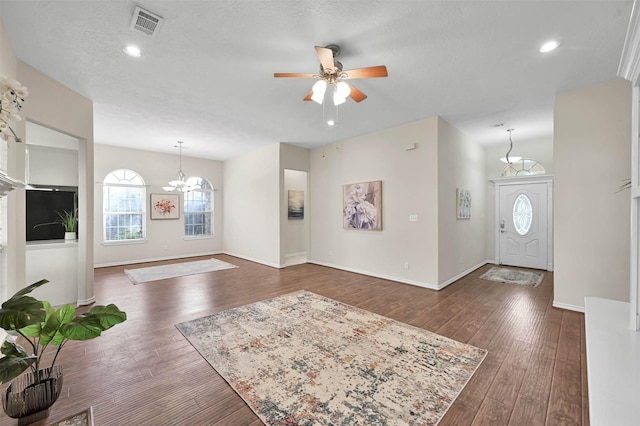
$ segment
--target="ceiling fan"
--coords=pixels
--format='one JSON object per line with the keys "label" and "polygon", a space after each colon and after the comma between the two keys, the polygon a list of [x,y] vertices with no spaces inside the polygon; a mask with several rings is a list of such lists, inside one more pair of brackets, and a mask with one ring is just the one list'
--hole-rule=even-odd
{"label": "ceiling fan", "polygon": [[[340,47],[332,44],[325,47],[315,46],[316,52],[320,61],[320,72],[317,74],[293,73],[274,73],[274,77],[279,78],[283,77],[294,78],[309,78],[318,79],[311,90],[303,100],[308,101],[312,100],[318,103],[322,104],[326,96],[332,96],[334,105],[338,105],[345,102],[348,96],[357,102],[361,102],[368,97],[364,93],[344,80],[351,79],[388,77],[386,66],[383,65],[349,70],[344,71],[341,63],[335,59],[340,53]],[[326,90],[331,87],[334,90]]]}

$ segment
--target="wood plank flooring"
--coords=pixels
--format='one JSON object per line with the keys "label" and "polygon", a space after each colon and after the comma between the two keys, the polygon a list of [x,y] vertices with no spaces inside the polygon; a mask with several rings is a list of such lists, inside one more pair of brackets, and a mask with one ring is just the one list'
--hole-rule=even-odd
{"label": "wood plank flooring", "polygon": [[[63,350],[58,362],[65,370],[63,394],[52,408],[48,422],[55,422],[93,405],[95,425],[246,425],[257,426],[262,424],[244,402],[191,346],[173,324],[242,305],[304,289],[489,350],[488,356],[442,420],[439,425],[589,425],[583,314],[552,308],[553,273],[546,273],[543,283],[535,288],[510,285],[483,280],[477,278],[493,265],[486,265],[438,292],[412,286],[315,265],[305,264],[279,270],[225,255],[217,255],[219,259],[235,264],[240,268],[153,282],[132,286],[123,269],[177,262],[173,261],[95,269],[95,293],[98,304],[114,303],[128,313],[128,320],[95,340],[69,343]],[[2,412],[0,426],[18,424]]]}

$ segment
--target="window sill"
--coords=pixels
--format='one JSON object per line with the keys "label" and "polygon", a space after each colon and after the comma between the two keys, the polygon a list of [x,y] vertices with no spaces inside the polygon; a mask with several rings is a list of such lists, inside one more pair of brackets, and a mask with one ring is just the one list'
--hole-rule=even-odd
{"label": "window sill", "polygon": [[132,240],[126,240],[106,241],[102,241],[101,245],[106,246],[130,245],[135,244],[144,244],[148,242],[149,241],[145,238],[146,239]]}
{"label": "window sill", "polygon": [[184,239],[186,241],[191,240],[195,240],[214,239],[215,237],[215,235],[198,235],[196,236],[185,236]]}

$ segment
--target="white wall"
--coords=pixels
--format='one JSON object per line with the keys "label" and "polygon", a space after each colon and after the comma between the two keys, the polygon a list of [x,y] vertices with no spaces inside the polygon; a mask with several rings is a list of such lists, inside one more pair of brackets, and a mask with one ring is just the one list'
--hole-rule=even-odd
{"label": "white wall", "polygon": [[[93,217],[94,180],[93,167],[93,102],[26,64],[18,61],[17,72],[17,79],[28,88],[29,94],[23,105],[21,115],[24,119],[68,135],[80,140],[78,154],[78,201],[79,217]],[[77,274],[78,279],[77,298],[78,303],[85,304],[93,301],[93,221],[78,221],[78,251]],[[15,191],[16,198],[9,198],[9,203],[16,202],[15,216],[8,219],[15,229],[10,237],[11,252],[14,262],[9,258],[9,265],[16,268],[15,281],[9,283],[15,286],[13,290],[32,283],[25,282],[25,232],[24,189]],[[29,143],[28,134],[25,135],[25,121],[21,121],[15,132],[24,137],[24,144],[16,144],[15,163],[12,164],[12,176],[25,180],[25,146]]]}
{"label": "white wall", "polygon": [[149,206],[150,193],[166,193],[161,188],[174,179],[179,167],[179,156],[112,146],[96,144],[95,149],[95,213],[94,219],[95,261],[96,266],[103,266],[119,264],[136,263],[154,260],[177,258],[218,253],[222,250],[223,238],[222,211],[222,174],[223,164],[218,161],[182,156],[182,169],[188,177],[197,176],[208,179],[214,188],[214,238],[185,239],[184,234],[184,211],[183,196],[180,192],[180,218],[176,220],[150,220],[148,209],[146,216],[146,242],[137,244],[103,244],[103,200],[102,183],[107,174],[116,169],[130,169],[141,175],[147,185],[147,210]]}
{"label": "white wall", "polygon": [[280,144],[277,143],[251,152],[224,162],[223,179],[225,187],[223,193],[223,212],[225,233],[223,243],[224,251],[232,255],[275,267],[281,266],[280,236],[280,224],[281,198],[283,173],[280,166]]}
{"label": "white wall", "polygon": [[[508,137],[506,129],[504,135],[504,141],[485,147],[486,181],[485,191],[486,197],[486,254],[486,259],[491,262],[495,262],[495,234],[497,231],[495,228],[495,188],[491,180],[500,177],[504,164],[499,159],[504,157],[509,148]],[[537,139],[525,141],[518,140],[517,129],[512,132],[513,147],[512,155],[538,160],[545,168],[546,174],[553,174],[553,138]]]}
{"label": "white wall", "polygon": [[554,305],[581,310],[584,306],[584,297],[591,296],[624,301],[629,300],[630,194],[626,191],[618,193],[618,188],[624,179],[630,179],[631,84],[627,81],[617,80],[573,91],[561,93],[556,96],[554,114],[554,219],[555,239],[554,253],[555,275]]}
{"label": "white wall", "polygon": [[[19,280],[24,280],[24,273],[17,273],[24,270],[24,260],[17,257],[17,250],[10,247],[0,251],[0,300],[6,300],[16,288],[15,283]],[[14,191],[5,197],[0,198],[0,240],[0,244],[4,247],[11,246],[15,243],[17,236],[17,230],[7,225],[14,221],[18,215],[18,195]],[[17,59],[3,25],[0,19],[0,73],[14,79],[17,75]],[[18,166],[16,151],[13,147],[16,143],[11,137],[8,143],[0,137],[0,150],[2,158],[0,162],[0,168],[6,172],[12,177]],[[11,125],[14,130],[21,131],[18,127]],[[7,265],[12,265],[11,269]]]}
{"label": "white wall", "polygon": [[[405,125],[358,137],[311,151],[310,192],[310,241],[309,260],[317,263],[434,288],[438,282],[438,188],[437,139],[438,119],[434,117]],[[344,230],[342,220],[342,185],[373,180],[382,180],[382,231]],[[418,222],[408,222],[409,215],[418,215]],[[417,149],[407,151],[404,146],[414,143]],[[409,262],[409,269],[404,269],[405,262]]]}
{"label": "white wall", "polygon": [[78,186],[78,150],[64,149],[34,145],[27,145],[28,154],[27,159],[28,175],[28,179],[27,183],[35,185]]}
{"label": "white wall", "polygon": [[[485,153],[483,148],[441,117],[438,121],[438,256],[438,285],[447,284],[485,263],[486,217],[486,194]],[[472,198],[470,219],[457,219],[457,210],[456,189],[469,189]]]}

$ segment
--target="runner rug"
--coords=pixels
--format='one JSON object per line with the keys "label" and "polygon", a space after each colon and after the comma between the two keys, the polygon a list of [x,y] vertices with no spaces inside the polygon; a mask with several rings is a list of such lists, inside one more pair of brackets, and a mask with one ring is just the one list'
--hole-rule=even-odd
{"label": "runner rug", "polygon": [[135,284],[177,277],[228,269],[235,268],[238,266],[213,258],[199,261],[184,262],[162,265],[158,266],[132,269],[125,269],[124,272],[128,275],[130,280]]}
{"label": "runner rug", "polygon": [[536,271],[531,271],[511,269],[502,267],[493,267],[479,277],[482,279],[517,285],[532,286],[536,286],[540,284],[544,277],[544,272]]}
{"label": "runner rug", "polygon": [[266,425],[371,425],[375,424],[412,425],[436,425],[472,376],[486,355],[487,351],[303,290],[291,294],[247,305],[175,325],[193,346],[234,389]]}

